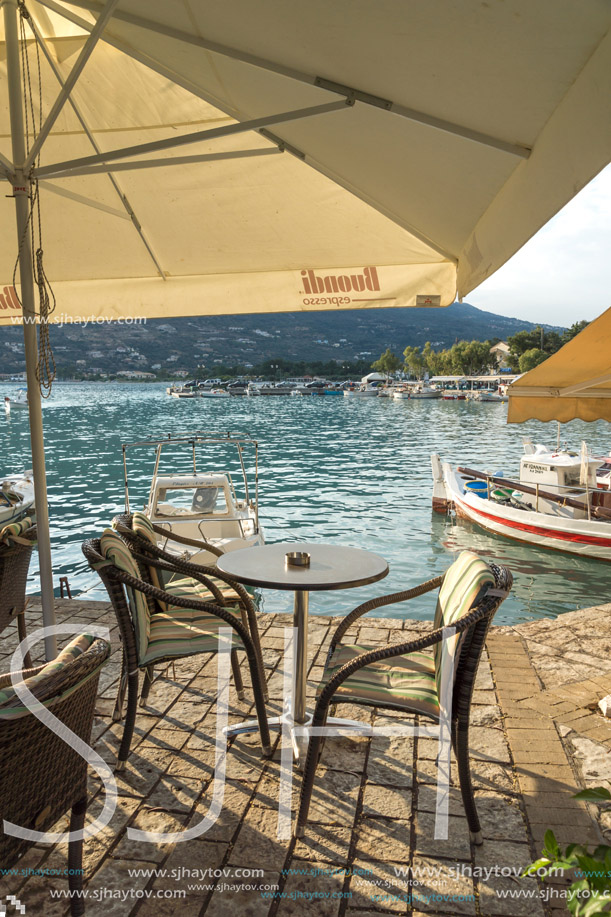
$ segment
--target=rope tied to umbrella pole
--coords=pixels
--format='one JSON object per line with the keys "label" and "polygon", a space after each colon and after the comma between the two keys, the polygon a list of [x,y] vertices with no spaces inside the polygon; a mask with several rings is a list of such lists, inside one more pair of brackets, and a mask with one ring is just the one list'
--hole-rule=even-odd
{"label": "rope tied to umbrella pole", "polygon": [[[32,267],[34,283],[38,290],[39,307],[36,313],[39,317],[38,330],[38,363],[35,371],[41,396],[46,399],[50,396],[56,373],[56,366],[49,336],[49,318],[56,306],[56,300],[44,267],[44,253],[42,239],[42,221],[38,179],[33,179],[30,183],[29,201],[30,205],[27,221],[22,236],[13,273],[13,287],[16,291],[16,277],[28,231],[31,235]],[[25,136],[26,156],[30,151],[30,132],[34,141],[42,125],[42,78],[40,60],[40,50],[34,33],[34,45],[36,52],[36,66],[38,86],[38,126],[36,115],[30,68],[30,62],[25,23],[31,17],[23,0],[18,0],[20,36],[21,42],[21,55],[25,125]],[[16,293],[19,303],[23,306],[22,301]],[[38,156],[35,165],[39,164]]]}

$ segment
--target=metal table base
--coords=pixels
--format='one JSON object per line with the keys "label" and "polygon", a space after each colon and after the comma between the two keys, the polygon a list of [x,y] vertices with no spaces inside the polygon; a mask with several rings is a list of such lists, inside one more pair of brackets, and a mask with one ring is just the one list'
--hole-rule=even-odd
{"label": "metal table base", "polygon": [[[294,664],[289,698],[284,697],[285,709],[281,715],[268,719],[270,729],[283,732],[291,741],[295,760],[300,763],[305,761],[312,715],[306,708],[306,691],[309,593],[312,589],[320,590],[356,587],[377,581],[388,573],[388,566],[384,559],[370,552],[338,546],[303,543],[281,543],[231,552],[218,559],[218,568],[242,583],[266,588],[289,589],[294,593],[293,625],[295,636],[293,656]],[[354,734],[370,734],[371,727],[361,722],[335,717],[328,717],[324,735],[341,734],[344,729]],[[312,565],[290,568],[286,566],[287,549],[293,550],[296,545],[312,557]],[[257,719],[251,719],[228,727],[224,731],[228,737],[259,731]]]}

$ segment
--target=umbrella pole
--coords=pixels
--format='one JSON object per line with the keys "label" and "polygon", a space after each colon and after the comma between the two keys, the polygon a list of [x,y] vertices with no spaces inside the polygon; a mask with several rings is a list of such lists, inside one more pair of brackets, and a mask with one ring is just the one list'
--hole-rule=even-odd
{"label": "umbrella pole", "polygon": [[[37,525],[43,624],[49,626],[55,624],[55,614],[43,434],[41,399],[37,377],[38,353],[31,238],[28,224],[30,185],[29,177],[25,176],[21,167],[26,158],[19,42],[17,23],[17,0],[4,0],[4,17],[13,161],[16,167],[13,191],[16,208],[17,231],[20,254],[19,260],[30,430]],[[45,637],[45,654],[48,661],[58,655],[55,636]]]}

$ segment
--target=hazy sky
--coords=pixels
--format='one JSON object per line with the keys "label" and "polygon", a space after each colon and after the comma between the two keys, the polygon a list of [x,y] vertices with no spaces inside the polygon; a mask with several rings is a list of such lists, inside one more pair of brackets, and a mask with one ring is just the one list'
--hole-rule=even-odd
{"label": "hazy sky", "polygon": [[593,319],[611,306],[611,166],[608,166],[512,258],[491,277],[464,298],[478,308],[499,314],[557,325],[568,326],[581,319]]}

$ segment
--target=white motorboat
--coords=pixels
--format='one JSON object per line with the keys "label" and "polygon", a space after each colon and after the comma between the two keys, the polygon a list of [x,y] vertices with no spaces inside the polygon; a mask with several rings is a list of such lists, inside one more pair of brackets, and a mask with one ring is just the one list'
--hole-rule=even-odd
{"label": "white motorboat", "polygon": [[408,388],[401,388],[395,390],[392,394],[393,400],[405,400],[409,399],[410,395]]}
{"label": "white motorboat", "polygon": [[229,398],[230,396],[226,390],[218,388],[215,388],[210,390],[203,390],[199,392],[200,397],[205,398]]}
{"label": "white motorboat", "polygon": [[502,394],[497,390],[489,389],[483,389],[481,390],[476,390],[470,393],[469,394],[469,400],[482,403],[508,403],[508,395]]}
{"label": "white motorboat", "polygon": [[19,410],[28,408],[27,389],[21,388],[16,391],[13,397],[5,396],[4,400],[5,412],[10,415],[12,409],[17,409]]}
{"label": "white motorboat", "polygon": [[169,394],[173,397],[177,399],[188,399],[195,398],[196,394],[194,390],[190,388],[178,387],[174,387],[169,390]]}
{"label": "white motorboat", "polygon": [[373,397],[378,397],[379,390],[376,385],[366,384],[362,384],[353,389],[345,388],[343,392],[344,397],[356,398]]}
{"label": "white motorboat", "polygon": [[601,458],[602,464],[597,468],[596,473],[597,487],[603,489],[607,489],[611,490],[611,455]]}
{"label": "white motorboat", "polygon": [[454,511],[458,517],[466,518],[494,533],[543,547],[605,560],[611,560],[611,493],[606,483],[605,462],[600,459],[565,451],[550,451],[546,446],[526,441],[518,476],[512,480],[499,473],[482,472],[441,462],[438,454],[431,457],[433,472],[433,509],[440,512]]}
{"label": "white motorboat", "polygon": [[[264,544],[258,513],[258,444],[253,440],[222,433],[197,432],[193,434],[124,444],[123,453],[126,488],[126,511],[131,512],[128,485],[127,451],[139,447],[154,449],[155,463],[148,498],[144,511],[152,523],[172,533],[201,542],[205,541],[224,552]],[[217,556],[209,551],[195,549],[185,554],[183,547],[161,536],[158,544],[165,550],[185,556],[195,563],[214,564]],[[238,469],[239,484],[234,483],[234,475],[229,471],[199,470],[197,460],[204,449],[207,463],[214,460],[214,469],[221,455],[228,464]],[[188,460],[192,469],[187,472],[163,471],[170,452],[173,467]],[[251,466],[247,473],[246,458]]]}
{"label": "white motorboat", "polygon": [[432,387],[426,384],[423,384],[410,392],[409,399],[434,399],[441,398],[442,394],[441,390]]}
{"label": "white motorboat", "polygon": [[7,476],[0,483],[0,529],[9,524],[17,521],[23,517],[34,512],[34,487],[33,474],[31,470]]}

